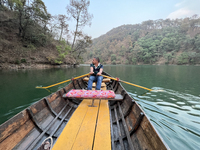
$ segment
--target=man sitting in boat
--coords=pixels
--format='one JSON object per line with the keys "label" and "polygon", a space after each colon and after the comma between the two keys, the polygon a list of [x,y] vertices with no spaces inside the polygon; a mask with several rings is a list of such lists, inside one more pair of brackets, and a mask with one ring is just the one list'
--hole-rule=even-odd
{"label": "man sitting in boat", "polygon": [[93,82],[97,82],[96,86],[96,90],[100,90],[101,89],[101,85],[103,78],[101,75],[103,71],[103,66],[104,65],[100,64],[100,59],[98,57],[94,57],[91,65],[90,66],[90,72],[89,74],[91,75],[88,82],[88,86],[87,88],[88,90],[92,90],[92,86]]}

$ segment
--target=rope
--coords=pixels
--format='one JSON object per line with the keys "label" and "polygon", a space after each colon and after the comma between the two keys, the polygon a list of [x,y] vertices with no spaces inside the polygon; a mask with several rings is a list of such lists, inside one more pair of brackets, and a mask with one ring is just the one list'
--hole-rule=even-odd
{"label": "rope", "polygon": [[87,74],[85,74],[74,78],[63,81],[55,84],[44,87],[36,86],[36,88],[44,89],[48,89],[48,88],[62,84],[70,81],[73,80],[83,77],[89,75],[89,73]]}
{"label": "rope", "polygon": [[51,140],[51,144],[50,147],[51,145],[50,150],[51,150],[53,146],[53,138],[52,137],[48,137],[41,143],[44,144],[46,140],[50,139]]}
{"label": "rope", "polygon": [[141,88],[146,90],[153,91],[153,90],[142,86],[131,83],[126,81],[120,80],[118,79],[120,78],[113,78],[105,75],[101,75],[104,77],[109,78],[113,80],[122,82],[136,87]]}

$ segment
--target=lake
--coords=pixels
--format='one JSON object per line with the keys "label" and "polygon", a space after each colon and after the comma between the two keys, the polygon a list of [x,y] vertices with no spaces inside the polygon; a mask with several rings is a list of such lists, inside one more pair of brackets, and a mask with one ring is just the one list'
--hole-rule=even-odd
{"label": "lake", "polygon": [[[186,149],[200,149],[200,74],[200,66],[162,66],[140,65],[136,66],[128,65],[110,65],[104,66],[104,70],[114,77],[118,77],[123,80],[149,88],[156,89],[161,89],[164,91],[158,92],[148,92],[142,89],[128,85],[122,84],[128,92],[136,101],[141,107],[147,115],[158,132],[171,149],[175,150]],[[50,94],[49,92],[43,89],[36,89],[35,86],[45,86],[49,85],[84,74],[89,72],[89,66],[81,66],[77,68],[59,69],[54,69],[38,70],[34,69],[30,70],[0,70],[0,124],[1,124],[19,112],[42,98]],[[68,84],[66,83],[49,89],[52,93]]]}

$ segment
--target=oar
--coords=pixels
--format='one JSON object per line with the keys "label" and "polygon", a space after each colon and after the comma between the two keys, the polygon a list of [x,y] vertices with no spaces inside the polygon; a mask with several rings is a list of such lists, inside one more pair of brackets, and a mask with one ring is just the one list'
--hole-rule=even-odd
{"label": "oar", "polygon": [[120,80],[118,79],[120,78],[114,78],[104,75],[102,75],[102,76],[113,80],[122,82],[136,87],[144,89],[150,91],[163,91],[161,90],[153,90],[142,86],[131,83],[126,81]]}
{"label": "oar", "polygon": [[[120,80],[118,79],[120,78],[115,78],[104,75],[101,76],[114,80],[122,82],[136,87],[144,89],[150,91],[164,91],[162,90],[153,90],[142,86],[131,83],[126,81]],[[36,88],[44,89],[48,90],[48,88],[62,84],[68,82],[72,80],[70,79],[63,81],[55,84],[44,87],[36,86]],[[86,74],[73,78],[74,79],[76,79],[89,75],[89,74],[90,73]]]}
{"label": "oar", "polygon": [[[55,84],[54,84],[44,87],[36,86],[36,88],[44,89],[48,89],[48,88],[62,84],[68,82],[72,80],[73,79],[69,79]],[[89,74],[90,73],[86,74],[73,78],[74,79],[76,79],[89,75]]]}

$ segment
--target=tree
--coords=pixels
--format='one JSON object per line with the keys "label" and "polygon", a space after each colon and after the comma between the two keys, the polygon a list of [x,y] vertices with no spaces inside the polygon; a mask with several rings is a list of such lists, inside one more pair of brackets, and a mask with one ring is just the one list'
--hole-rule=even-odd
{"label": "tree", "polygon": [[185,52],[184,52],[179,56],[177,58],[177,64],[179,65],[183,64],[187,64],[189,60],[188,61],[189,57],[188,54]]}
{"label": "tree", "polygon": [[54,17],[58,20],[59,27],[58,25],[59,30],[60,28],[60,33],[59,40],[62,40],[63,33],[66,34],[67,34],[69,30],[68,29],[68,24],[66,22],[68,19],[68,17],[64,15],[58,14],[60,15]]}
{"label": "tree", "polygon": [[116,60],[116,56],[117,55],[113,54],[111,56],[111,61],[112,61]]}
{"label": "tree", "polygon": [[116,65],[116,60],[112,60],[114,61],[110,62],[114,65]]}
{"label": "tree", "polygon": [[25,38],[28,27],[33,26],[40,25],[44,25],[44,29],[45,28],[47,23],[51,16],[49,13],[47,13],[46,7],[43,1],[41,0],[35,0],[31,2],[33,3],[27,5],[27,1],[25,0],[14,0],[12,1],[13,3],[14,9],[16,12],[18,17],[19,27],[18,26],[19,31],[18,35],[22,37],[23,39]]}
{"label": "tree", "polygon": [[200,35],[196,35],[195,38],[194,48],[195,48],[197,52],[200,52]]}
{"label": "tree", "polygon": [[11,11],[12,9],[13,11],[14,1],[13,0],[7,0],[7,3]]}
{"label": "tree", "polygon": [[80,38],[82,37],[83,39],[86,38],[82,36],[84,34],[82,33],[81,28],[82,28],[87,25],[91,25],[91,20],[93,16],[94,15],[89,14],[88,12],[88,8],[90,4],[90,1],[88,0],[70,0],[70,4],[66,7],[68,15],[76,21],[76,26],[75,30],[73,34],[74,34],[73,43],[72,41],[71,51],[73,52],[75,51],[74,46],[76,41],[76,37],[80,37]]}
{"label": "tree", "polygon": [[90,36],[84,35],[83,37],[85,38],[81,39],[77,40],[77,41],[74,47],[74,54],[75,58],[81,59],[80,58],[81,53],[82,53],[86,52],[86,48],[87,48],[91,45],[92,41]]}
{"label": "tree", "polygon": [[168,64],[169,62],[172,58],[173,58],[172,53],[166,53],[163,55],[164,57],[167,61]]}
{"label": "tree", "polygon": [[5,0],[0,0],[0,6],[3,6],[5,2]]}
{"label": "tree", "polygon": [[59,54],[57,59],[54,60],[54,63],[58,64],[62,64],[64,59],[70,50],[70,46],[67,44],[65,40],[63,40],[59,41],[59,43],[61,45],[57,45],[56,48]]}

